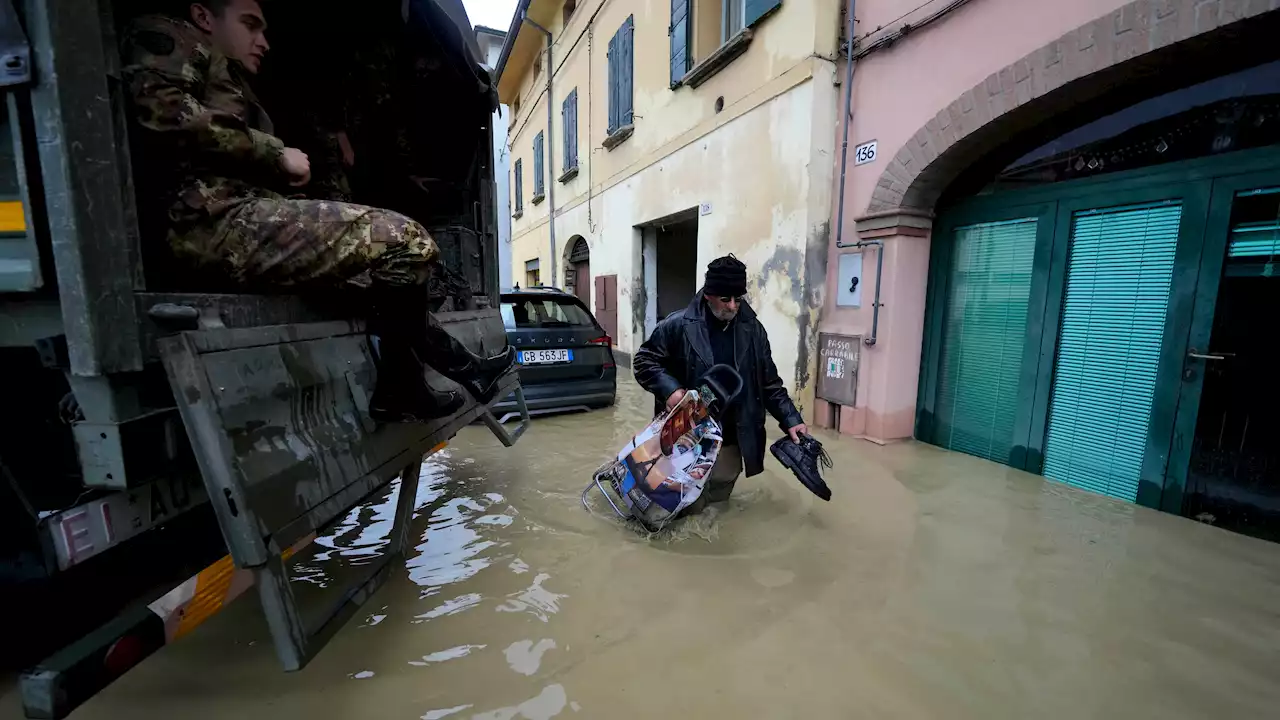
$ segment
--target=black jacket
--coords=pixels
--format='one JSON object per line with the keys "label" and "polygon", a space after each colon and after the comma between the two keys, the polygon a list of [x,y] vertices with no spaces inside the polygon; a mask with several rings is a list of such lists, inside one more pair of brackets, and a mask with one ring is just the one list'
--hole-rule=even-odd
{"label": "black jacket", "polygon": [[[804,422],[777,373],[766,331],[749,305],[743,303],[734,324],[737,369],[744,382],[743,390],[737,401],[736,428],[747,477],[762,473],[765,448],[765,409],[778,421],[783,431]],[[655,395],[655,413],[664,409],[666,399],[678,389],[688,389],[714,364],[703,307],[703,297],[700,289],[687,308],[664,319],[636,353],[633,362],[636,380],[648,391]]]}

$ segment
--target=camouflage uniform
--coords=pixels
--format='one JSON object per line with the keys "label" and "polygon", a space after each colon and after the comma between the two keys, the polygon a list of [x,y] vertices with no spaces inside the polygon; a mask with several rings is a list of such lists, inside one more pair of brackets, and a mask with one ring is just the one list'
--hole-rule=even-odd
{"label": "camouflage uniform", "polygon": [[148,15],[133,22],[124,38],[124,79],[141,132],[141,152],[135,154],[135,165],[159,192],[166,217],[167,239],[174,255],[185,265],[211,270],[242,284],[278,286],[347,283],[364,288],[376,283],[394,286],[419,285],[427,281],[429,265],[438,264],[439,250],[425,229],[408,217],[382,209],[325,200],[291,199],[282,194],[292,192],[280,163],[285,144],[272,134],[272,124],[253,94],[240,67],[212,48],[203,32],[183,20]]}

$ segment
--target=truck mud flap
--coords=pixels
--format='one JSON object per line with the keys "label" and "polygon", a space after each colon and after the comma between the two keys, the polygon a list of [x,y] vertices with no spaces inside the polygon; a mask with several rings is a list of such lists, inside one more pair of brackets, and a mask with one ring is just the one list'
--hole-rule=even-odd
{"label": "truck mud flap", "polygon": [[[509,434],[496,420],[489,408],[472,400],[454,415],[428,424],[378,424],[368,416],[368,402],[377,377],[368,339],[359,323],[342,321],[239,329],[221,328],[187,332],[160,340],[159,348],[180,412],[231,557],[237,567],[252,570],[279,659],[286,670],[300,670],[387,577],[402,554],[414,506],[422,458],[471,423],[482,419],[505,446],[515,443],[528,421]],[[337,602],[305,617],[291,588],[284,551],[320,531],[399,476],[402,482],[389,546],[380,560],[364,567],[364,575],[348,581]],[[439,314],[442,324],[473,351],[488,353],[505,346],[505,329],[496,309]],[[497,399],[515,393],[523,399],[516,372],[503,379]],[[430,381],[447,386],[443,376]]]}

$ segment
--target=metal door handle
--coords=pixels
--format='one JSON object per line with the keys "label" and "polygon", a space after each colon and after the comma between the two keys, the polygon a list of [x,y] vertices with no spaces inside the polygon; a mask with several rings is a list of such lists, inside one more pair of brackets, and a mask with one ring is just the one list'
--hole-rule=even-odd
{"label": "metal door handle", "polygon": [[1204,360],[1224,360],[1233,355],[1228,353],[1220,354],[1200,354],[1193,350],[1187,354],[1192,358]]}

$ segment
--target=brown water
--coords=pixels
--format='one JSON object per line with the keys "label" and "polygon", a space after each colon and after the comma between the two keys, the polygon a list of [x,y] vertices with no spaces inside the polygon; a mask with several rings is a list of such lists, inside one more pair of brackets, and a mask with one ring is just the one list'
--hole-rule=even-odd
{"label": "brown water", "polygon": [[[766,474],[742,482],[726,510],[672,535],[648,538],[579,504],[591,472],[645,422],[649,400],[627,383],[614,410],[540,419],[513,450],[503,450],[483,428],[470,428],[425,467],[407,564],[303,672],[280,672],[252,592],[192,635],[164,649],[74,714],[73,718],[480,718],[486,720],[565,718],[784,718],[1275,717],[1280,703],[1280,547],[1126,504],[1090,496],[985,462],[914,443],[886,447],[824,436],[836,466],[827,476],[835,498],[821,503],[771,460]],[[315,586],[380,552],[394,503],[390,499],[357,512],[297,569]]]}

